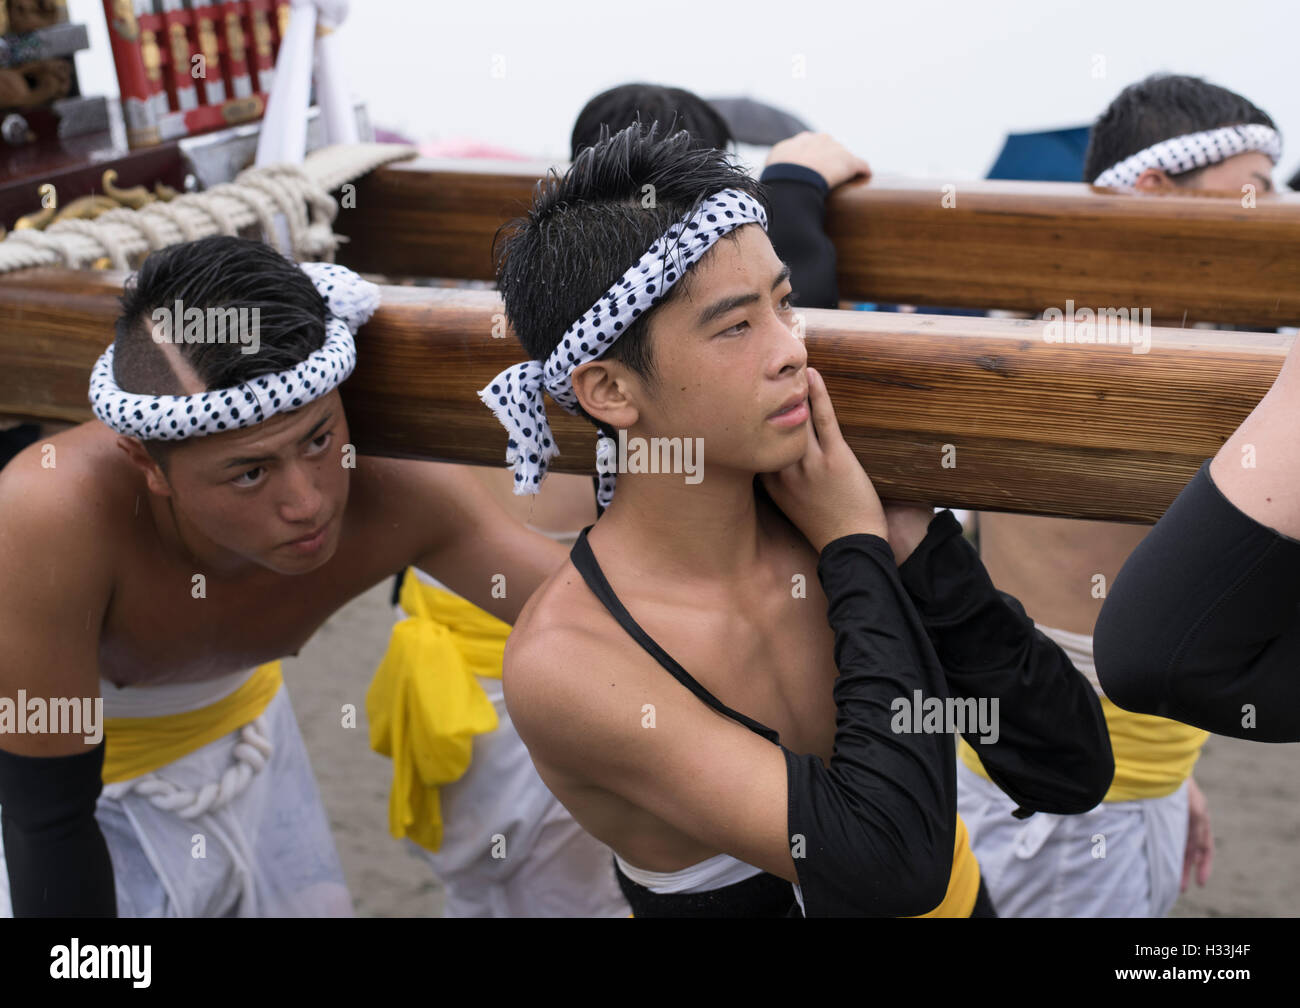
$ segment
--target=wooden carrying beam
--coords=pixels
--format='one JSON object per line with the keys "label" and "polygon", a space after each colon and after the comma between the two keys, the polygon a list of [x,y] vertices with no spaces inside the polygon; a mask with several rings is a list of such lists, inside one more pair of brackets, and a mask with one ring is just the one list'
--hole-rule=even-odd
{"label": "wooden carrying beam", "polygon": [[[1268,327],[1300,324],[1300,194],[1260,198],[1248,209],[1242,194],[1156,196],[1098,190],[1082,184],[983,181],[954,184],[881,178],[842,186],[830,198],[825,225],[838,250],[840,297],[856,301],[1026,311],[1038,316],[1047,308],[1149,308],[1157,324],[1211,323]],[[530,206],[533,186],[547,168],[539,163],[414,161],[382,167],[358,182],[354,200],[346,200],[335,227],[352,238],[339,260],[361,271],[403,276],[493,279],[491,244],[498,227]]]}
{"label": "wooden carrying beam", "polygon": [[[1274,335],[1155,329],[1148,353],[1134,353],[1134,346],[1047,343],[1044,322],[812,310],[806,315],[808,358],[825,374],[842,429],[884,498],[980,509],[1134,521],[1155,521],[1203,461],[1212,455],[1268,389],[1281,367],[1290,340]],[[501,304],[493,292],[386,286],[381,309],[359,334],[359,368],[343,389],[352,440],[363,453],[502,465],[505,433],[474,392],[523,355],[514,338],[498,336]],[[39,269],[0,279],[0,414],[75,421],[90,419],[86,393],[89,369],[111,337],[122,275]],[[548,413],[563,454],[556,461],[556,471],[593,472],[595,433],[548,400]]]}

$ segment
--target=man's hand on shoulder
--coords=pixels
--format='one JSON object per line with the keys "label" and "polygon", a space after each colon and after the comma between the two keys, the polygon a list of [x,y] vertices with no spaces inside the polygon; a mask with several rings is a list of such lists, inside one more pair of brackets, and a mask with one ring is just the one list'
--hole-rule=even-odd
{"label": "man's hand on shoulder", "polygon": [[897,565],[901,567],[915,549],[924,539],[935,513],[933,507],[886,503],[883,508],[888,528],[888,540],[893,550]]}

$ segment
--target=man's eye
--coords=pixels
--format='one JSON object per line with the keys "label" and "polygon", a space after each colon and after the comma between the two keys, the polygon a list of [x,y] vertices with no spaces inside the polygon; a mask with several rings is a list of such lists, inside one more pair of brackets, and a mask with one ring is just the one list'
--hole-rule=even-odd
{"label": "man's eye", "polygon": [[[254,486],[261,482],[261,477],[265,471],[265,467],[256,467],[231,480],[235,486],[246,488]],[[252,479],[249,477],[257,477]]]}
{"label": "man's eye", "polygon": [[792,300],[796,293],[792,291],[781,299],[780,305],[781,311],[788,311],[794,308]]}
{"label": "man's eye", "polygon": [[731,327],[718,334],[721,336],[726,336],[739,335],[749,325],[748,321],[743,321]]}
{"label": "man's eye", "polygon": [[313,454],[318,454],[327,448],[332,438],[332,431],[327,431],[314,439],[310,444]]}

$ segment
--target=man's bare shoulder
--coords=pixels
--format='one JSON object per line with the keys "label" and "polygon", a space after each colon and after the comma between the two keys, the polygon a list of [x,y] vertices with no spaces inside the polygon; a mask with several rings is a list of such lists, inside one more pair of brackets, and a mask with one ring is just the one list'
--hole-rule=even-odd
{"label": "man's bare shoulder", "polygon": [[518,676],[526,675],[529,671],[553,663],[536,661],[539,655],[562,653],[588,653],[594,650],[605,650],[614,646],[614,637],[609,628],[620,629],[594,596],[570,560],[565,560],[539,587],[524,605],[507,642],[507,656],[514,655]]}
{"label": "man's bare shoulder", "polygon": [[[84,425],[32,444],[0,471],[0,596],[6,603],[0,610],[0,689],[39,682],[54,695],[86,695],[96,689],[101,628],[114,591],[121,564],[138,541],[132,531],[151,518],[142,482],[131,483],[132,467],[115,446],[115,436],[105,428]],[[45,752],[44,744],[33,741],[16,751]]]}
{"label": "man's bare shoulder", "polygon": [[0,472],[0,522],[10,527],[55,525],[66,532],[66,539],[96,537],[115,531],[120,540],[123,521],[128,518],[147,520],[148,512],[143,496],[147,491],[139,474],[116,445],[116,435],[99,423],[87,423],[44,438],[24,448]]}
{"label": "man's bare shoulder", "polygon": [[[591,592],[572,563],[566,560],[530,597],[507,640],[503,664],[503,683],[512,718],[525,736],[545,734],[545,726],[557,724],[552,716],[558,709],[574,715],[575,698],[593,698],[600,693],[592,688],[598,680],[604,690],[629,684],[644,676],[633,650],[639,651]],[[580,703],[582,713],[599,717],[591,703]]]}

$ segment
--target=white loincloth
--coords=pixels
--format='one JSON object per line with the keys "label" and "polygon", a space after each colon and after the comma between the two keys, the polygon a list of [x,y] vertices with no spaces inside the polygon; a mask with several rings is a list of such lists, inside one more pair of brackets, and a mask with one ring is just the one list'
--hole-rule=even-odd
{"label": "white loincloth", "polygon": [[972,846],[999,917],[1162,917],[1168,914],[1179,894],[1188,822],[1188,782],[1165,797],[1101,804],[1087,814],[1066,816],[1037,813],[1023,821],[1011,816],[1017,805],[991,783],[958,762],[958,811],[968,828]]}
{"label": "white loincloth", "polygon": [[[500,678],[475,676],[498,714],[499,726],[492,732],[474,736],[470,766],[462,778],[439,789],[444,838],[437,854],[407,840],[408,848],[429,863],[446,888],[444,917],[627,917],[632,913],[618,886],[610,849],[582,829],[541,780],[508,714]],[[447,591],[451,590],[417,569],[421,581]],[[564,542],[572,538],[546,533]],[[397,607],[399,620],[408,615]]]}
{"label": "white loincloth", "polygon": [[656,872],[632,866],[616,853],[614,858],[622,872],[631,880],[655,893],[664,894],[674,894],[706,892],[738,883],[761,873],[761,869],[723,853],[675,872]]}
{"label": "white loincloth", "polygon": [[[95,813],[113,862],[119,917],[254,917],[352,916],[352,906],[330,830],[286,690],[282,687],[257,720],[148,775],[105,787]],[[161,716],[208,705],[239,689],[251,672],[202,683],[120,689],[102,682],[105,718]],[[11,917],[7,876],[0,842],[0,912]]]}
{"label": "white loincloth", "polygon": [[[970,770],[958,759],[958,811],[968,828],[970,840],[996,911],[1000,917],[1162,917],[1168,914],[1179,894],[1188,826],[1188,782],[1163,797],[1101,803],[1087,814],[1065,816],[1039,813],[1020,821],[1011,816],[1017,806],[996,785]],[[1092,656],[1092,637],[1039,625],[1038,629],[1062,647],[1078,669],[1100,693]]]}

